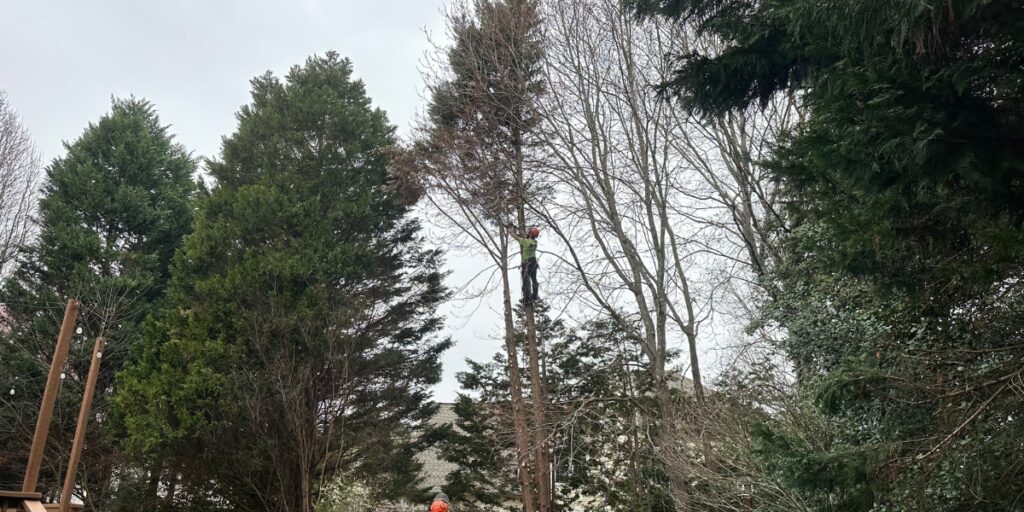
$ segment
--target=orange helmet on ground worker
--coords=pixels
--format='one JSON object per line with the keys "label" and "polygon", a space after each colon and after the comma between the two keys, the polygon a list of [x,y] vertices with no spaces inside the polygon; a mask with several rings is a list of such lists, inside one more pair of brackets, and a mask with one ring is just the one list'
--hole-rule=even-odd
{"label": "orange helmet on ground worker", "polygon": [[445,493],[441,492],[436,495],[433,500],[430,507],[429,512],[449,512],[449,498]]}

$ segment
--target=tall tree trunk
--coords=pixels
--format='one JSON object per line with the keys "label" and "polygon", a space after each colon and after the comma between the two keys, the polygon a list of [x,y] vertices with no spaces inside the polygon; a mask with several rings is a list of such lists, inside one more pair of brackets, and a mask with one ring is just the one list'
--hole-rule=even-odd
{"label": "tall tree trunk", "polygon": [[[517,476],[519,481],[523,503],[522,508],[523,512],[536,512],[537,509],[533,486],[534,477],[530,467],[530,439],[527,427],[527,418],[521,386],[521,376],[518,364],[518,350],[516,346],[515,333],[507,260],[508,252],[507,238],[503,232],[498,235],[504,240],[501,244],[502,260],[501,269],[505,327],[505,341],[515,437],[517,466]],[[504,230],[503,226],[498,228]]]}
{"label": "tall tree trunk", "polygon": [[[546,416],[547,400],[547,393],[541,372],[540,361],[541,357],[537,341],[534,302],[525,300],[525,323],[527,352],[529,359],[529,367],[532,402],[534,468],[538,498],[539,512],[551,512],[553,498],[551,476],[551,456],[549,447]],[[515,207],[520,230],[527,230],[525,211],[526,185],[523,164],[523,143],[521,134],[515,129],[513,134],[515,173],[518,191]],[[529,278],[524,274],[520,274],[523,280]],[[521,231],[520,236],[525,236]]]}
{"label": "tall tree trunk", "polygon": [[681,474],[685,466],[674,462],[679,458],[687,456],[679,447],[676,423],[677,419],[675,404],[671,396],[671,389],[663,371],[661,377],[657,379],[656,397],[661,411],[659,415],[661,422],[658,435],[658,447],[659,456],[665,464],[665,468],[669,471],[668,480],[669,493],[674,503],[676,512],[690,512],[692,502],[688,485],[689,478],[685,474]]}
{"label": "tall tree trunk", "polygon": [[547,392],[541,374],[539,362],[540,354],[536,336],[534,306],[532,303],[526,306],[526,337],[529,359],[531,386],[532,390],[533,434],[535,469],[539,508],[539,512],[551,512],[553,498],[551,476],[551,457],[548,439],[548,425],[546,420]]}
{"label": "tall tree trunk", "polygon": [[303,512],[311,512],[313,511],[311,503],[310,493],[311,489],[311,478],[310,471],[307,465],[304,463],[300,470],[301,510]]}
{"label": "tall tree trunk", "polygon": [[697,403],[703,404],[705,400],[704,392],[700,368],[699,356],[697,352],[697,344],[696,335],[690,332],[685,333],[687,339],[688,349],[690,354],[691,376],[693,383],[693,387],[694,397]]}

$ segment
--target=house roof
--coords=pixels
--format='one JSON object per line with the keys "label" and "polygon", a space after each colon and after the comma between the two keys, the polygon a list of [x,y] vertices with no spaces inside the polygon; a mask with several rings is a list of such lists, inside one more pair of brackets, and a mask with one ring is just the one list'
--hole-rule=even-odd
{"label": "house roof", "polygon": [[[417,455],[417,460],[423,464],[421,474],[423,485],[429,486],[431,492],[440,492],[449,475],[457,468],[456,464],[443,460],[440,452],[436,447],[431,447]],[[457,418],[454,409],[454,404],[448,403],[440,403],[437,411],[430,421],[431,425],[438,426],[447,424],[454,425]]]}

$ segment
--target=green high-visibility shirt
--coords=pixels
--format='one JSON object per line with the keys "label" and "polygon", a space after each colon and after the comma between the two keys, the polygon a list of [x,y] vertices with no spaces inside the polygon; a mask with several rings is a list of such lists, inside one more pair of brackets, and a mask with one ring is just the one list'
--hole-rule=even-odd
{"label": "green high-visibility shirt", "polygon": [[518,239],[521,249],[522,261],[526,262],[531,258],[536,257],[537,245],[537,239],[522,238]]}

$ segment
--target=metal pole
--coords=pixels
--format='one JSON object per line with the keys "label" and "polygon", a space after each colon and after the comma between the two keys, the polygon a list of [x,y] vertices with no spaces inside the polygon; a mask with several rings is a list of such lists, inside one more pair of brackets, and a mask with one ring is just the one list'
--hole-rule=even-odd
{"label": "metal pole", "polygon": [[71,504],[71,496],[74,486],[77,468],[80,460],[82,450],[84,446],[86,430],[88,422],[92,400],[95,392],[105,339],[101,336],[96,339],[80,410],[72,446],[71,454],[60,500],[60,512],[69,512]]}
{"label": "metal pole", "polygon": [[68,301],[57,344],[49,372],[31,449],[22,489],[23,492],[35,492],[38,481],[39,472],[58,391],[61,371],[65,364],[70,344],[70,340],[80,307],[80,302],[72,297]]}

